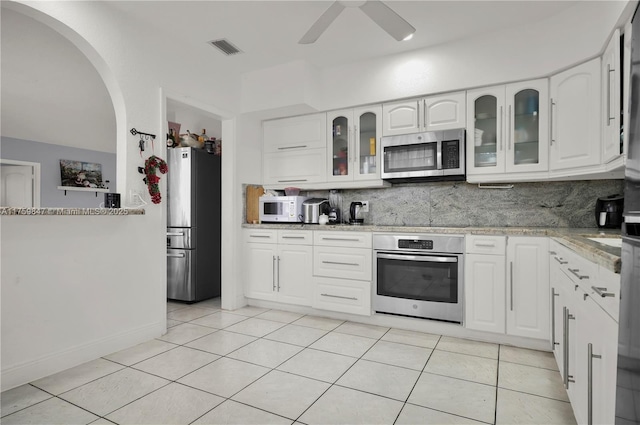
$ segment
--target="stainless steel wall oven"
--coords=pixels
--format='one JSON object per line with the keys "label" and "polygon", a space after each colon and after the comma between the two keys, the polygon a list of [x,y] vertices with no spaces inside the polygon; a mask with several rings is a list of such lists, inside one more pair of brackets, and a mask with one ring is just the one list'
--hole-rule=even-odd
{"label": "stainless steel wall oven", "polygon": [[374,268],[375,290],[373,297],[374,310],[379,313],[383,313],[439,320],[463,324],[464,266],[464,237],[456,235],[392,235],[374,234],[373,239],[373,246],[375,254]]}

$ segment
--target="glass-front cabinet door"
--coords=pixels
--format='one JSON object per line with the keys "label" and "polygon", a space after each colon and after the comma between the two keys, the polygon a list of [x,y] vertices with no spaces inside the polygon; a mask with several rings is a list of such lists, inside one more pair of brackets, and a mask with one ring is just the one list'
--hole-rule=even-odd
{"label": "glass-front cabinet door", "polygon": [[379,177],[379,153],[378,145],[380,136],[382,108],[379,104],[367,107],[327,112],[328,133],[329,181],[373,180]]}
{"label": "glass-front cabinet door", "polygon": [[548,170],[548,107],[549,103],[548,94],[548,82],[545,78],[527,82],[510,84],[506,86],[507,111],[507,149],[506,172],[531,172]]}
{"label": "glass-front cabinet door", "polygon": [[355,179],[360,180],[367,180],[376,179],[380,177],[379,164],[380,166],[378,145],[381,137],[382,113],[382,106],[373,106],[354,109],[355,129],[355,148],[357,164]]}
{"label": "glass-front cabinet door", "polygon": [[505,169],[505,132],[503,123],[505,114],[504,108],[505,100],[504,86],[499,86],[481,89],[467,91],[467,118],[468,128],[466,145],[467,153],[467,174],[486,174],[503,173]]}

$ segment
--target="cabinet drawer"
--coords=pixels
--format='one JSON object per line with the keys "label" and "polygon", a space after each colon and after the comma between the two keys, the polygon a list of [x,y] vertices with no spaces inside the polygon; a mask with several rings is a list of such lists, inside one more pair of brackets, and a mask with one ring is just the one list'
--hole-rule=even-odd
{"label": "cabinet drawer", "polygon": [[372,252],[370,249],[356,248],[330,247],[314,246],[314,264],[313,271],[315,276],[332,277],[370,281],[372,276]]}
{"label": "cabinet drawer", "polygon": [[312,231],[308,230],[278,230],[277,237],[278,244],[308,245],[312,245],[313,241],[313,235]]}
{"label": "cabinet drawer", "polygon": [[273,244],[277,243],[277,231],[269,229],[253,229],[249,230],[244,230],[244,241],[251,243],[269,243]]}
{"label": "cabinet drawer", "polygon": [[504,236],[494,236],[472,235],[467,235],[465,238],[465,253],[474,254],[505,255],[506,239]]}
{"label": "cabinet drawer", "polygon": [[314,231],[314,245],[321,246],[351,247],[358,248],[372,248],[372,237],[370,232],[354,232],[350,231],[340,232],[336,232]]}
{"label": "cabinet drawer", "polygon": [[562,264],[562,271],[569,276],[574,283],[580,285],[585,291],[589,291],[593,283],[591,283],[597,280],[598,270],[598,266],[590,261],[582,257],[573,251],[568,249],[562,251],[562,257],[567,264]]}
{"label": "cabinet drawer", "polygon": [[321,278],[315,277],[313,281],[314,283],[314,289],[312,307],[320,309],[368,316],[371,315],[371,287],[370,282],[347,280],[343,279]]}

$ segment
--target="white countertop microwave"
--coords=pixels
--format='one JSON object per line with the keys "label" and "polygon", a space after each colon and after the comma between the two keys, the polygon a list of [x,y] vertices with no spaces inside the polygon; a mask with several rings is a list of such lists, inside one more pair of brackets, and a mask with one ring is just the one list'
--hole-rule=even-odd
{"label": "white countertop microwave", "polygon": [[276,222],[280,223],[285,222],[302,222],[302,214],[303,202],[309,197],[299,196],[261,196],[259,199],[259,219],[261,223],[266,222]]}

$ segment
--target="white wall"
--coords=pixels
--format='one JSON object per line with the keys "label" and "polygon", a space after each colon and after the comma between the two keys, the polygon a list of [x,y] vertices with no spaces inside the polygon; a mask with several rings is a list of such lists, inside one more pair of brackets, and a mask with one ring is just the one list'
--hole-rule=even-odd
{"label": "white wall", "polygon": [[[2,391],[160,335],[165,327],[166,273],[165,240],[166,206],[164,202],[159,205],[148,204],[144,217],[45,217],[22,216],[1,218],[2,307]],[[144,154],[145,158],[153,153],[161,157],[165,155],[166,110],[162,87],[205,105],[222,105],[222,109],[229,111],[239,106],[239,81],[215,79],[215,67],[182,67],[179,63],[166,61],[167,52],[181,49],[186,58],[191,54],[188,50],[148,28],[142,29],[132,20],[118,14],[105,2],[2,2],[2,7],[27,15],[54,29],[71,42],[88,58],[102,78],[112,100],[116,119],[117,183],[125,205],[130,189],[148,193],[137,168],[145,163],[137,148],[138,137],[129,134],[131,128],[159,135],[153,152],[149,148]],[[233,184],[233,154],[223,160],[223,184]],[[235,136],[233,122],[223,122],[223,135],[231,145]],[[161,192],[166,195],[166,179],[161,179]],[[223,274],[233,277],[235,270],[223,269]],[[232,236],[225,234],[224,239],[233,245],[234,231]],[[226,188],[225,197],[238,198]],[[202,90],[202,81],[209,81],[208,90]]]}

